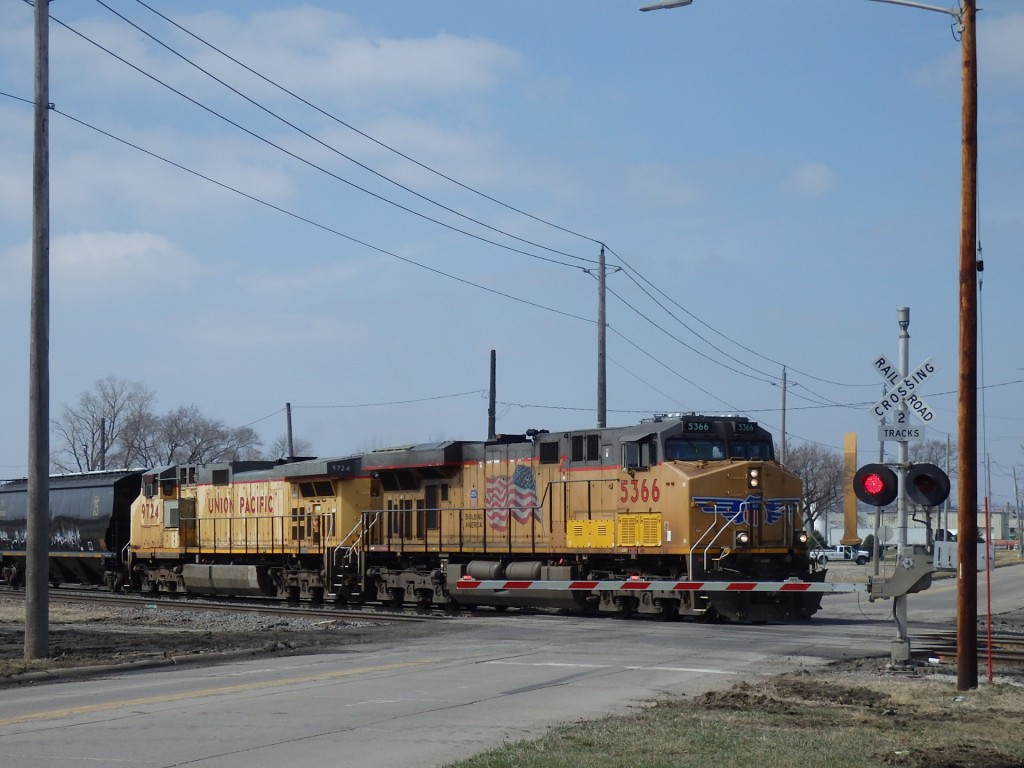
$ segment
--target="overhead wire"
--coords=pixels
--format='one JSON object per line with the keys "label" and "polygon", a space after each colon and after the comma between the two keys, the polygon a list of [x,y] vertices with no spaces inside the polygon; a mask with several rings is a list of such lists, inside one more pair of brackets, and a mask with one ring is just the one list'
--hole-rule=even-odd
{"label": "overhead wire", "polygon": [[[556,224],[503,202],[418,161],[346,122],[251,67],[141,0],[135,0],[138,4],[174,27],[263,81],[350,130],[422,168],[456,185],[507,209],[564,232],[604,246],[602,241]],[[490,226],[416,192],[328,145],[254,101],[178,52],[110,7],[102,0],[96,2],[180,58],[251,103],[307,136],[370,172],[429,202],[487,228],[539,248],[580,260],[584,259],[516,236]],[[737,342],[699,318],[670,297],[612,250],[628,269],[627,276],[650,298],[692,334],[734,362],[770,379],[769,383],[777,385],[778,376],[761,371],[714,345],[667,309],[633,277],[632,272],[674,304],[710,330],[743,349],[767,361],[781,366],[784,365]],[[865,386],[832,381],[808,374],[792,366],[787,367],[802,376],[826,383],[850,386]],[[823,400],[828,398],[804,387]],[[706,359],[717,362],[705,355]]]}
{"label": "overhead wire", "polygon": [[[582,257],[537,243],[490,225],[431,198],[395,180],[347,154],[305,130],[239,90],[138,25],[110,6],[103,0],[94,0],[100,5],[132,27],[169,52],[257,108],[328,150],[356,165],[366,171],[416,197],[486,229],[534,247],[586,263],[596,263],[595,259]],[[180,25],[174,24],[178,28],[185,31]],[[404,210],[409,210],[403,206],[397,205]],[[367,193],[385,199],[371,192]],[[554,263],[563,263],[553,259]],[[162,18],[167,19],[161,14],[157,14]],[[361,191],[368,191],[356,186]]]}
{"label": "overhead wire", "polygon": [[487,244],[539,260],[579,270],[578,265],[559,261],[501,243],[447,223],[392,200],[357,184],[278,144],[186,94],[173,86],[150,73],[50,14],[51,20],[78,37],[106,53],[140,74],[179,96],[204,111],[234,127],[253,138],[271,147],[303,164],[380,201],[437,225]]}
{"label": "overhead wire", "polygon": [[[393,201],[388,200],[377,194],[369,191],[307,160],[267,139],[236,122],[185,94],[183,92],[144,70],[120,56],[104,46],[94,41],[58,19],[54,19],[54,21],[86,41],[107,53],[131,68],[204,110],[210,113],[251,136],[260,140],[296,159],[318,169],[330,176],[353,186],[356,188],[366,192],[372,196],[390,203],[401,209],[415,214],[459,232],[514,251],[536,258],[546,261],[550,261],[565,266],[576,266],[567,264],[551,259],[508,247],[485,238],[464,231],[415,211]],[[289,121],[281,118],[271,111],[263,107],[231,86],[226,84],[223,80],[214,76],[158,39],[154,36],[112,9],[105,3],[101,0],[96,0],[97,3],[107,9],[116,16],[147,36],[149,38],[180,58],[231,90],[233,92],[262,109],[283,122],[297,130],[304,135],[316,139],[306,132]],[[693,347],[672,334],[667,334],[671,337],[688,348],[700,354],[710,361],[717,363],[736,373],[756,379],[756,377],[739,370],[718,362],[707,356],[701,353]],[[612,293],[635,312],[639,314],[650,322],[652,321],[627,302],[620,296],[612,291]],[[462,280],[449,273],[445,273],[437,270],[439,274],[443,274],[448,277],[455,279]],[[762,383],[773,383],[772,379],[767,379],[761,378]],[[330,230],[347,238],[355,240],[349,236],[342,233],[338,233],[334,230]],[[468,281],[463,281],[480,288],[484,288],[478,284]],[[422,267],[426,268],[425,265],[409,260],[410,262]],[[355,241],[369,248],[369,244],[361,241]],[[395,257],[405,259],[390,252],[385,252]],[[536,305],[532,302],[522,300],[524,303]],[[509,296],[499,291],[494,291],[502,295]],[[583,319],[573,315],[569,315],[578,319]],[[591,274],[593,273],[588,270],[584,270]],[[570,314],[562,312],[558,312],[562,314]],[[362,164],[356,163],[363,167]],[[240,190],[232,190],[237,192]],[[661,329],[666,333],[665,329]]]}
{"label": "overhead wire", "polygon": [[[781,365],[776,361],[743,345],[715,328],[688,310],[648,279],[613,249],[608,250],[621,261],[628,271],[626,273],[629,278],[647,297],[679,323],[689,332],[720,354],[740,365],[755,371],[756,376],[720,362],[698,350],[664,329],[633,306],[620,295],[612,291],[615,296],[632,310],[677,341],[709,361],[718,364],[739,375],[776,386],[778,378],[772,374],[761,371],[730,354],[711,342],[691,327],[654,297],[652,293],[641,285],[641,280],[663,297],[709,330],[742,349],[766,361]],[[274,143],[201,103],[138,67],[59,20],[54,18],[55,22],[147,77],[192,103],[253,137],[286,154],[334,178],[374,197],[415,215],[464,235],[480,240],[486,243],[534,258],[554,263],[563,266],[577,267],[579,266],[544,257],[505,245],[453,226],[447,223],[433,218],[395,202],[351,182],[314,163],[305,159]],[[562,231],[595,243],[602,242],[594,238],[587,236],[532,215],[513,206],[508,205],[423,164],[367,134],[353,127],[307,100],[278,84],[202,38],[140,0],[136,0],[139,4],[182,31],[271,85],[281,90],[324,115],[411,162],[499,205]],[[148,32],[126,18],[101,0],[96,0],[100,5],[169,51],[249,102],[308,137],[337,153],[344,158],[432,204],[500,234],[513,238],[535,247],[582,261],[592,261],[529,241],[488,225],[418,193],[396,182],[321,141],[299,127],[256,102],[196,64]],[[585,318],[548,307],[504,293],[435,269],[356,239],[313,221],[280,208],[226,185],[220,185],[237,193],[251,198],[262,204],[267,205],[289,215],[348,239],[352,241],[423,268],[428,269],[446,277],[460,281],[480,289],[489,291],[513,300],[588,322],[594,322]],[[864,386],[832,381],[808,374],[790,365],[790,370],[812,379],[830,384],[838,384],[848,386]],[[808,392],[824,400],[828,399],[804,386]],[[65,116],[91,128],[88,124],[62,113]],[[833,405],[839,407],[849,407],[835,401],[829,401]],[[657,358],[644,351],[652,360]],[[189,169],[179,166],[191,173],[195,173]],[[702,391],[709,394],[707,390],[698,387]],[[639,349],[639,345],[629,342]],[[128,142],[124,142],[130,146],[135,146]],[[809,402],[814,401],[801,397]],[[827,407],[819,403],[819,407]],[[204,175],[196,173],[200,177]],[[158,155],[152,154],[160,159]]]}
{"label": "overhead wire", "polygon": [[[788,363],[780,362],[746,346],[718,330],[696,315],[688,310],[667,294],[630,264],[619,254],[609,247],[608,251],[617,258],[628,271],[634,274],[641,280],[666,299],[706,328],[747,352],[761,359],[779,366],[784,366],[802,376],[831,385],[855,387],[876,386],[875,384],[853,384],[821,378],[800,370]],[[697,336],[714,348],[719,349],[684,324],[670,312],[669,313],[672,317]],[[720,350],[724,354],[728,354]]]}
{"label": "overhead wire", "polygon": [[419,262],[352,236],[319,222],[262,199],[167,158],[108,132],[60,110],[54,106],[50,109],[58,115],[185,172],[252,201],[302,222],[366,248],[463,284],[530,306],[563,316],[593,324],[594,320],[562,310],[551,307],[498,290]]}
{"label": "overhead wire", "polygon": [[498,199],[420,161],[365,132],[315,104],[244,63],[141,0],[135,1],[181,31],[265,82],[342,126],[401,158],[461,188],[510,211],[567,234],[572,235],[600,245],[601,241],[530,213]]}

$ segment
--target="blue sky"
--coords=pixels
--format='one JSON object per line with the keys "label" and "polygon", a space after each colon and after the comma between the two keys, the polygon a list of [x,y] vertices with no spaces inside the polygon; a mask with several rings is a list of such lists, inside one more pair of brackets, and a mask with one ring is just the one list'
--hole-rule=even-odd
{"label": "blue sky", "polygon": [[[690,7],[644,14],[629,2],[392,0],[370,3],[196,2],[152,0],[148,5],[264,76],[257,78],[133,0],[56,3],[51,8],[51,150],[51,406],[54,413],[106,375],[142,382],[157,392],[160,411],[191,403],[232,426],[253,425],[268,443],[285,432],[284,404],[292,403],[295,433],[322,455],[435,439],[486,436],[489,351],[498,350],[498,431],[590,427],[596,420],[596,260],[603,241],[610,266],[629,266],[608,276],[608,422],[621,425],[664,411],[740,412],[780,434],[783,366],[787,367],[786,442],[812,441],[840,449],[845,431],[858,433],[862,462],[878,458],[877,425],[868,408],[883,393],[872,360],[897,357],[897,307],[911,307],[910,365],[933,358],[940,368],[923,393],[938,415],[928,437],[956,437],[960,159],[960,47],[945,15],[861,0],[698,0]],[[1024,198],[1024,6],[993,1],[979,15],[979,230],[983,249],[980,454],[990,456],[992,503],[1012,501],[1014,466],[1024,486],[1024,343],[1019,332]],[[26,461],[32,128],[32,98],[32,7],[6,0],[0,12],[0,297],[4,368],[0,383],[0,476],[24,475]],[[126,18],[248,97],[248,102],[128,24]],[[122,142],[186,167],[191,174]]]}

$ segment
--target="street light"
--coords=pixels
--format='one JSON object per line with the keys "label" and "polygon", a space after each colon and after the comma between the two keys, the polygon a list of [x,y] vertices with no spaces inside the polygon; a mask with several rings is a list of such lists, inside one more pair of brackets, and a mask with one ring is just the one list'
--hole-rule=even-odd
{"label": "street light", "polygon": [[[960,7],[946,8],[905,0],[869,0],[942,13],[952,16],[960,28],[962,52],[962,93],[961,222],[958,283],[959,288],[958,469],[958,514],[957,683],[960,690],[977,687],[977,491],[977,283],[978,263],[976,250],[977,232],[977,99],[976,0],[960,0]],[[693,0],[666,0],[639,8],[645,11],[689,5]]]}
{"label": "street light", "polygon": [[639,11],[649,11],[674,8],[692,4],[692,0],[663,0],[662,2],[654,3],[640,7]]}

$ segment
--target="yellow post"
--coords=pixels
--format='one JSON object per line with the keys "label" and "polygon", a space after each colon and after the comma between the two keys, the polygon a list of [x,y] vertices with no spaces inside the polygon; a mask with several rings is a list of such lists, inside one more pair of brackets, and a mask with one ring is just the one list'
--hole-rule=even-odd
{"label": "yellow post", "polygon": [[857,462],[857,434],[844,432],[844,487],[843,491],[844,505],[844,533],[840,544],[857,546],[862,541],[857,532],[857,499],[853,490],[853,479],[858,467]]}

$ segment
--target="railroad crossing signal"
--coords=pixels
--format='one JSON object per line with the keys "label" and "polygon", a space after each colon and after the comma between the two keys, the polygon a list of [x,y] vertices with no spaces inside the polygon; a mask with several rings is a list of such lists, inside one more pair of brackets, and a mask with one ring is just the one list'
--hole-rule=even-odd
{"label": "railroad crossing signal", "polygon": [[916,464],[909,469],[907,476],[907,493],[911,499],[925,507],[933,507],[942,503],[948,498],[950,491],[950,481],[946,473],[933,463]]}
{"label": "railroad crossing signal", "polygon": [[[882,464],[873,463],[865,465],[858,469],[854,476],[853,487],[855,494],[860,501],[871,506],[882,507],[892,503],[899,494],[898,477],[893,470]],[[926,507],[933,507],[942,503],[948,498],[950,491],[950,482],[946,473],[934,464],[923,463],[910,466],[906,478],[906,493],[915,502]]]}
{"label": "railroad crossing signal", "polygon": [[858,469],[854,476],[853,483],[854,492],[858,499],[868,505],[879,507],[890,505],[896,498],[898,493],[898,479],[895,473],[889,468],[882,464],[867,464]]}

